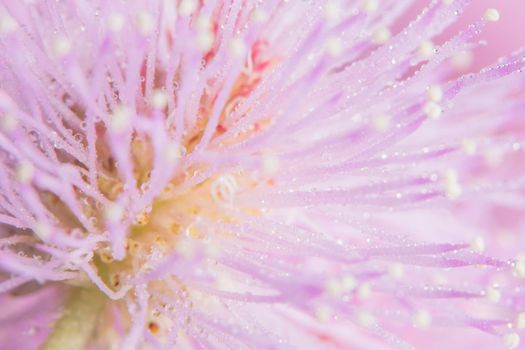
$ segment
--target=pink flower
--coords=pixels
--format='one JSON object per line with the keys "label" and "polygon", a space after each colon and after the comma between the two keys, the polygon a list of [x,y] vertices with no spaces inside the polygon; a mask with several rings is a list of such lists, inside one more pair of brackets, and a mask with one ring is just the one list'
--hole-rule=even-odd
{"label": "pink flower", "polygon": [[240,1],[159,0],[155,1],[5,0],[0,9],[0,224],[0,347],[12,349],[246,349],[517,349],[525,330],[525,172],[523,143],[525,136],[524,52],[519,52],[478,73],[455,78],[459,52],[472,49],[483,26],[500,18],[497,10],[487,10],[485,17],[446,41],[438,35],[460,17],[470,0],[432,1],[414,22],[398,30],[395,23],[412,1],[385,0],[345,1]]}

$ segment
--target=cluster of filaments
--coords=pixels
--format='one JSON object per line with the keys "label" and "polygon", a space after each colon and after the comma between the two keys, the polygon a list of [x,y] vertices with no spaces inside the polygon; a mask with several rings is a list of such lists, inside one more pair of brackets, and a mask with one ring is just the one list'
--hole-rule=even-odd
{"label": "cluster of filaments", "polygon": [[[288,340],[264,320],[282,321],[283,304],[326,322],[345,319],[394,344],[405,344],[389,327],[396,324],[426,328],[434,324],[474,328],[503,337],[509,348],[516,348],[525,325],[525,291],[518,283],[525,275],[525,260],[516,253],[501,260],[484,255],[487,243],[479,229],[472,226],[464,236],[452,230],[463,225],[458,219],[443,225],[443,238],[409,218],[424,210],[429,220],[439,220],[440,210],[476,202],[491,206],[482,193],[517,195],[524,179],[508,179],[503,169],[521,153],[520,140],[497,129],[503,124],[511,125],[519,103],[510,101],[502,107],[485,101],[496,97],[507,98],[518,87],[524,62],[518,54],[481,73],[443,84],[457,52],[467,52],[484,23],[499,19],[496,10],[488,10],[484,19],[442,44],[430,40],[453,22],[469,1],[435,1],[409,26],[393,37],[393,24],[411,1],[318,2],[242,1],[201,2],[186,0],[143,6],[140,1],[126,9],[117,4],[95,2],[84,8],[55,2],[46,6],[5,4],[0,21],[1,45],[10,45],[9,53],[0,54],[2,81],[0,97],[1,131],[0,201],[2,230],[1,292],[12,291],[30,281],[62,281],[81,286],[97,285],[113,302],[128,329],[127,344],[193,342],[201,346],[272,347]],[[20,11],[31,6],[51,35],[39,36],[33,17]],[[61,25],[46,14],[47,10],[64,17]],[[500,114],[499,120],[478,121],[490,114]],[[288,326],[300,333],[301,323]]]}

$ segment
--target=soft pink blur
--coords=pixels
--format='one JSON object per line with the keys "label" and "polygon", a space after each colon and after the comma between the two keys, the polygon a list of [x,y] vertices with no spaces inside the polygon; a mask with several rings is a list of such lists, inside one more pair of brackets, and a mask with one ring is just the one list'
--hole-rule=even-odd
{"label": "soft pink blur", "polygon": [[[447,35],[451,35],[464,28],[482,17],[487,8],[496,8],[500,13],[500,18],[499,22],[493,23],[489,23],[479,40],[486,40],[488,44],[477,49],[474,53],[473,70],[477,70],[490,64],[496,62],[499,57],[509,54],[525,45],[525,0],[474,0],[473,3],[462,16],[461,20],[447,30]],[[412,20],[422,8],[429,4],[429,0],[418,0],[410,12],[409,17]]]}
{"label": "soft pink blur", "polygon": [[474,65],[478,68],[494,62],[499,57],[510,53],[525,45],[525,1],[521,0],[475,0],[472,8],[467,11],[462,22],[459,24],[463,26],[466,23],[470,23],[482,16],[487,8],[496,8],[500,12],[501,18],[499,22],[490,24],[483,33],[482,38],[488,41],[488,45],[480,48],[475,55]]}

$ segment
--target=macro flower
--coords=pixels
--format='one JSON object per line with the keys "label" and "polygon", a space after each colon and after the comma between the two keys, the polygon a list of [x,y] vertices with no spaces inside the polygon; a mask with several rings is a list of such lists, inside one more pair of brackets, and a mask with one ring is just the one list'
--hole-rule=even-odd
{"label": "macro flower", "polygon": [[500,18],[498,10],[488,9],[483,18],[450,37],[441,34],[458,19],[472,0],[434,0],[409,24],[399,24],[399,18],[416,1],[380,0],[151,0],[119,1],[97,0],[2,0],[0,8],[0,300],[0,348],[5,349],[437,349],[518,349],[525,334],[525,150],[525,54],[519,51],[478,72],[459,76],[454,67],[465,63],[466,54],[482,43],[478,37],[484,26]]}

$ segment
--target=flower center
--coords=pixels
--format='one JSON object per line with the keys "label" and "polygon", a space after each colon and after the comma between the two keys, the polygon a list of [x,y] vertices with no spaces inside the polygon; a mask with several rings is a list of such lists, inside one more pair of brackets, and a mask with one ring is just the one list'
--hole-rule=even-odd
{"label": "flower center", "polygon": [[[100,192],[112,202],[102,208],[86,200],[84,211],[94,218],[98,229],[107,231],[108,236],[115,235],[114,230],[121,230],[123,253],[118,252],[119,247],[110,241],[99,245],[94,258],[94,265],[102,281],[115,292],[160,269],[161,262],[178,254],[187,255],[192,254],[191,241],[206,242],[213,231],[214,223],[230,223],[235,221],[230,212],[235,211],[234,200],[237,192],[254,187],[265,175],[273,173],[276,165],[272,158],[259,154],[255,155],[257,165],[227,173],[216,168],[210,168],[206,152],[192,153],[206,137],[207,129],[212,122],[214,111],[217,107],[218,93],[210,92],[204,94],[199,103],[199,116],[193,125],[186,125],[186,131],[180,137],[179,146],[174,146],[172,161],[175,165],[164,180],[159,180],[165,171],[157,158],[155,140],[151,133],[133,132],[129,141],[129,152],[133,168],[132,191],[136,190],[139,197],[147,198],[152,187],[162,186],[139,211],[129,209],[135,203],[121,203],[122,194],[130,191],[130,185],[123,175],[115,156],[115,146],[109,143],[107,135],[113,131],[120,131],[126,128],[127,108],[120,106],[113,113],[113,119],[108,127],[97,126],[97,156],[99,160],[98,187]],[[266,44],[261,40],[253,45],[244,66],[231,88],[229,95],[224,100],[214,130],[208,140],[216,144],[208,148],[215,165],[218,157],[212,150],[245,141],[261,132],[271,124],[271,118],[263,118],[238,132],[230,130],[250,111],[237,110],[246,96],[253,92],[264,74],[273,63],[265,57]],[[168,122],[171,114],[166,102],[167,96],[163,90],[155,90],[149,106],[137,107],[143,115],[155,115],[156,111],[164,112]],[[253,214],[254,210],[247,209],[246,213]],[[225,157],[222,161],[227,164],[229,158]],[[177,134],[176,129],[172,129],[173,135]],[[214,54],[211,50],[206,57]],[[169,122],[166,129],[171,130]]]}

